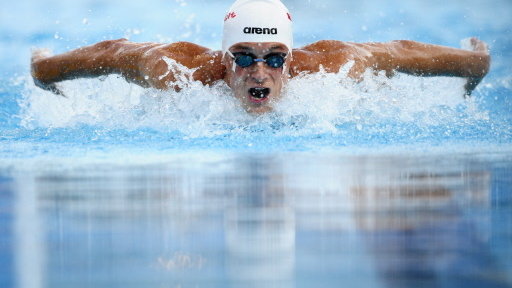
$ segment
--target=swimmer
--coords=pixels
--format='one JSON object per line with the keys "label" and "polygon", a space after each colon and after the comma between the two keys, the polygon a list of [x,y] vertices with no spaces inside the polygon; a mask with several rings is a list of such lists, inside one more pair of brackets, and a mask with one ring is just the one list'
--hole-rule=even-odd
{"label": "swimmer", "polygon": [[64,95],[56,84],[60,81],[83,77],[96,77],[109,74],[120,74],[128,81],[146,87],[181,90],[176,81],[184,77],[201,82],[205,85],[211,85],[219,81],[225,81],[247,112],[257,114],[272,111],[272,105],[280,99],[282,90],[289,78],[305,73],[315,73],[322,69],[329,73],[337,73],[346,63],[353,62],[347,76],[359,81],[368,68],[376,72],[384,71],[389,78],[396,72],[420,76],[450,76],[466,78],[465,92],[468,97],[489,70],[490,58],[487,46],[484,42],[476,38],[469,39],[472,51],[403,40],[381,43],[354,43],[331,40],[324,40],[293,50],[292,15],[280,0],[236,0],[224,17],[222,51],[216,51],[188,42],[179,42],[170,44],[150,43],[136,43],[123,39],[105,41],[52,57],[43,50],[34,51],[31,61],[31,71],[35,84],[40,88]]}

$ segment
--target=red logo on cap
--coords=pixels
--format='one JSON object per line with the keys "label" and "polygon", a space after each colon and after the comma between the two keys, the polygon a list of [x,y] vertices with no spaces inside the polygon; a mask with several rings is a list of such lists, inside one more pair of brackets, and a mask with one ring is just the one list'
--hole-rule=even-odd
{"label": "red logo on cap", "polygon": [[287,13],[288,18],[291,22],[292,21],[292,17],[290,13]]}
{"label": "red logo on cap", "polygon": [[235,18],[237,16],[235,12],[228,12],[230,13],[226,14],[224,21],[226,21],[230,19]]}

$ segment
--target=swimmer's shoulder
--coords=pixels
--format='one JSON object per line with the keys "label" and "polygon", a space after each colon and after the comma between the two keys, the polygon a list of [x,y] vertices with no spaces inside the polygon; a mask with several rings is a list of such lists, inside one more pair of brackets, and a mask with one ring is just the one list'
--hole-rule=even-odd
{"label": "swimmer's shoulder", "polygon": [[338,71],[340,66],[348,61],[357,50],[357,49],[352,43],[334,40],[321,40],[293,50],[293,56],[291,66],[291,75],[295,76],[303,72],[318,72],[321,66],[328,71]]}
{"label": "swimmer's shoulder", "polygon": [[160,61],[163,56],[169,57],[190,68],[193,68],[205,65],[210,66],[209,64],[220,65],[221,55],[221,51],[214,51],[206,47],[194,43],[181,41],[183,42],[178,42],[155,45],[152,45],[151,49],[147,50],[145,54],[146,58],[152,59],[155,61]]}
{"label": "swimmer's shoulder", "polygon": [[360,48],[355,43],[339,41],[335,40],[321,40],[293,50],[293,61],[302,62],[318,62],[316,61],[324,62],[330,59],[336,59],[339,61],[343,61],[352,58],[351,55],[357,52]]}
{"label": "swimmer's shoulder", "polygon": [[178,42],[174,42],[174,43],[163,44],[154,48],[159,49],[167,51],[177,55],[189,55],[210,54],[214,52],[215,52],[208,48],[191,42],[182,41]]}
{"label": "swimmer's shoulder", "polygon": [[337,53],[342,52],[349,52],[354,49],[357,44],[354,43],[335,40],[321,40],[293,50],[294,53],[298,53],[313,54],[337,52]]}

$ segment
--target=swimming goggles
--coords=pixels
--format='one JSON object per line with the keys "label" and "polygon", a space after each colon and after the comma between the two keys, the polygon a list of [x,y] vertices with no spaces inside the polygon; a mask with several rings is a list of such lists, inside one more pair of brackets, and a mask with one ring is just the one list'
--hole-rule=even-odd
{"label": "swimming goggles", "polygon": [[269,67],[274,68],[280,68],[284,65],[287,55],[286,53],[272,53],[268,54],[262,58],[258,58],[253,54],[248,53],[244,52],[239,52],[233,53],[228,50],[228,55],[234,59],[234,63],[242,68],[246,68],[258,62],[265,62]]}

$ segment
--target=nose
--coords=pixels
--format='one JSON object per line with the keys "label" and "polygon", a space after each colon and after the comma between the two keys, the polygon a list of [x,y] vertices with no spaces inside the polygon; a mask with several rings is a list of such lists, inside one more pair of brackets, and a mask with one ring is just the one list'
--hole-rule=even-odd
{"label": "nose", "polygon": [[263,62],[256,62],[251,68],[251,77],[254,81],[258,83],[262,83],[267,79],[268,75],[267,71],[266,73],[267,65]]}

